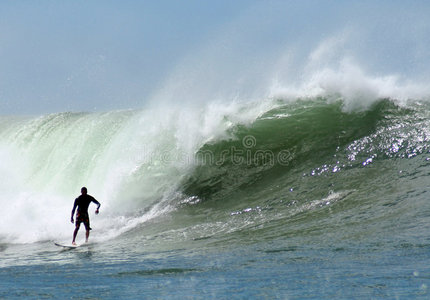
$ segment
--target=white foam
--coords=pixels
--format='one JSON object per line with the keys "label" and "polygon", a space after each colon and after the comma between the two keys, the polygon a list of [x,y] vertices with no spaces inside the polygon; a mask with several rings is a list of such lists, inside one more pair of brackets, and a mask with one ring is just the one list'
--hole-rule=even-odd
{"label": "white foam", "polygon": [[166,212],[182,179],[195,165],[194,154],[205,142],[226,137],[226,129],[238,123],[249,123],[268,108],[267,103],[251,106],[236,102],[225,105],[212,103],[202,106],[159,105],[137,112],[114,112],[106,114],[60,114],[44,116],[19,123],[13,131],[2,136],[0,143],[0,155],[2,159],[0,170],[3,181],[1,185],[1,205],[7,213],[0,221],[0,239],[16,243],[25,243],[57,238],[69,239],[74,226],[70,223],[70,213],[74,200],[79,194],[81,186],[87,186],[90,194],[102,203],[102,213],[93,220],[103,227],[104,236],[113,237],[147,220]]}

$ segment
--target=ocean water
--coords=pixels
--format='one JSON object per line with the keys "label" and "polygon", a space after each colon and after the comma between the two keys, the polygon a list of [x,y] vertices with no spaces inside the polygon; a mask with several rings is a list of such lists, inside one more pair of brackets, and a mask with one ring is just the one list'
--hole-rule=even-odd
{"label": "ocean water", "polygon": [[[296,299],[345,298],[429,299],[430,290],[430,191],[430,102],[424,97],[407,99],[390,95],[368,99],[361,93],[353,97],[340,93],[334,95],[321,94],[299,97],[272,97],[253,102],[209,103],[203,106],[161,105],[147,109],[96,113],[59,113],[33,117],[4,116],[0,118],[1,193],[0,244],[0,298],[171,299]],[[69,220],[74,198],[78,196],[81,186],[87,186],[89,193],[101,202],[100,215],[94,215],[95,205],[89,207],[92,229],[89,244],[67,250],[55,246],[53,242],[70,243],[74,226]],[[83,242],[85,232],[81,229],[77,242]]]}

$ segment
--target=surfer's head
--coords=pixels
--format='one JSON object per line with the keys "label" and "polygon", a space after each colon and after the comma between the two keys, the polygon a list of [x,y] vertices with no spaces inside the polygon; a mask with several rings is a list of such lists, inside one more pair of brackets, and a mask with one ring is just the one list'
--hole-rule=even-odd
{"label": "surfer's head", "polygon": [[86,187],[82,187],[81,190],[81,194],[86,195],[87,193],[87,188]]}

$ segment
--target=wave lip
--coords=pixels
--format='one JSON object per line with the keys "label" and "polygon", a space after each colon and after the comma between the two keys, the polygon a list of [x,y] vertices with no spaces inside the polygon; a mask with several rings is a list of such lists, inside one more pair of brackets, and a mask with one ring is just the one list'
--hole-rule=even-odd
{"label": "wave lip", "polygon": [[270,90],[271,97],[276,98],[296,99],[299,98],[313,98],[322,97],[333,101],[342,100],[344,109],[350,112],[369,109],[373,104],[381,99],[390,99],[401,105],[406,105],[409,100],[414,101],[418,99],[428,101],[430,100],[430,89],[427,84],[416,81],[406,80],[400,75],[395,74],[380,76],[373,76],[368,74],[356,63],[351,58],[345,57],[339,62],[337,67],[312,68],[304,73],[303,78],[298,85],[283,84],[277,80],[274,81]]}

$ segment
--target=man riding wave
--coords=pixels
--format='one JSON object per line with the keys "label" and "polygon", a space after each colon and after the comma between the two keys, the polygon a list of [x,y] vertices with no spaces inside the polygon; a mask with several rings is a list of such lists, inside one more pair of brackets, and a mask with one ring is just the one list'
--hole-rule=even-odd
{"label": "man riding wave", "polygon": [[75,240],[81,224],[83,222],[86,229],[86,238],[85,242],[88,242],[89,235],[91,230],[88,212],[88,208],[91,202],[97,203],[97,208],[95,212],[97,215],[99,212],[100,204],[96,199],[91,196],[87,194],[87,187],[82,187],[81,191],[81,195],[75,199],[74,204],[71,215],[71,222],[74,223],[74,219],[73,216],[77,207],[75,229],[73,235],[72,245],[76,245]]}

